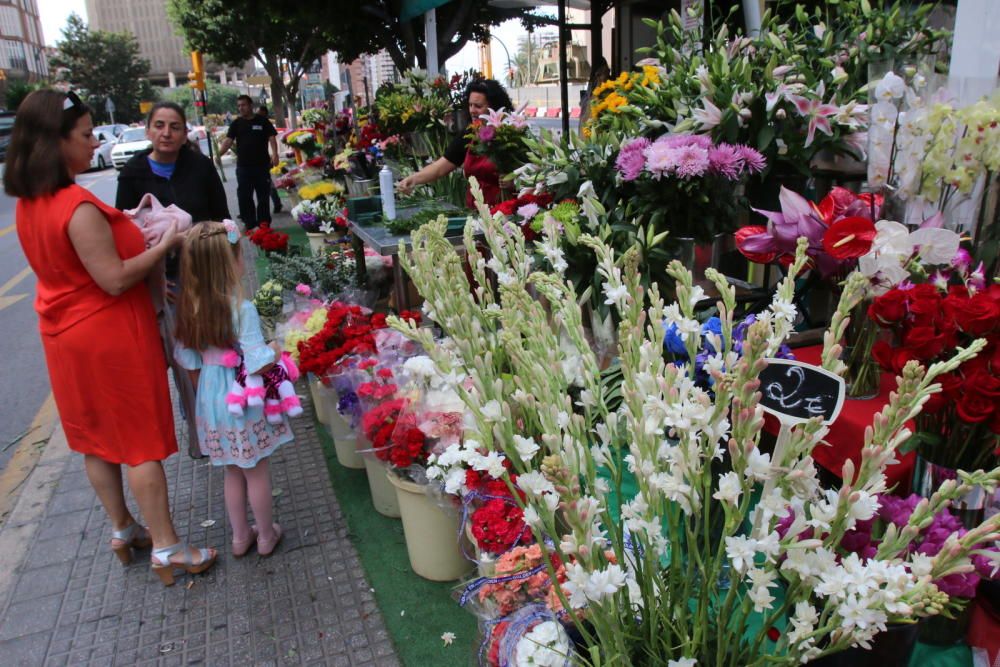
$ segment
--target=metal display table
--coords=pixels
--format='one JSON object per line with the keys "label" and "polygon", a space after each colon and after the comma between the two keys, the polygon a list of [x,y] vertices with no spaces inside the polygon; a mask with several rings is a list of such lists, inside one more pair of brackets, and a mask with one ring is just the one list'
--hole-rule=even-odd
{"label": "metal display table", "polygon": [[[409,309],[410,303],[408,296],[408,278],[398,260],[398,252],[401,245],[411,248],[412,242],[409,234],[393,234],[381,223],[366,226],[350,221],[350,227],[359,284],[365,284],[367,278],[364,254],[364,246],[370,247],[380,256],[393,258],[392,269],[393,290],[397,310]],[[446,237],[456,248],[464,248],[463,229],[448,233]],[[415,207],[410,209],[401,209],[398,213],[399,217],[406,218],[419,212],[420,208]]]}

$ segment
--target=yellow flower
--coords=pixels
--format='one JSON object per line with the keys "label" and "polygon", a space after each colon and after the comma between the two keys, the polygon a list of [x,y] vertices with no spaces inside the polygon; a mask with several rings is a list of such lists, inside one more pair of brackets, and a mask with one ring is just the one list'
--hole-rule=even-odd
{"label": "yellow flower", "polygon": [[641,84],[644,87],[648,87],[652,85],[659,85],[661,82],[658,69],[654,66],[646,65],[642,67],[643,73]]}
{"label": "yellow flower", "polygon": [[607,105],[607,109],[613,113],[619,113],[619,107],[627,104],[628,102],[626,98],[616,92],[611,94],[606,98],[605,103]]}

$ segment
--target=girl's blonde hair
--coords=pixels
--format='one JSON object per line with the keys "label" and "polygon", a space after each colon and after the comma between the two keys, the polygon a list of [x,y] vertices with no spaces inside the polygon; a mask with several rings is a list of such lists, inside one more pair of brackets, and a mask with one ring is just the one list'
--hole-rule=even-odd
{"label": "girl's blonde hair", "polygon": [[237,331],[234,322],[234,306],[242,296],[242,286],[236,262],[241,245],[230,243],[226,229],[221,222],[203,222],[194,226],[188,234],[183,247],[180,264],[180,278],[181,290],[178,300],[175,338],[191,349],[203,350],[209,347],[229,348],[237,342]]}

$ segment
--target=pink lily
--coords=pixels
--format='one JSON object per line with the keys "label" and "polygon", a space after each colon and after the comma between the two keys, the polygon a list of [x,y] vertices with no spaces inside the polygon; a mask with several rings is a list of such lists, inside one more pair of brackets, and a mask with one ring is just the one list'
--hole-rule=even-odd
{"label": "pink lily", "polygon": [[820,83],[817,92],[817,99],[811,99],[795,95],[786,96],[795,106],[799,114],[804,117],[808,117],[809,121],[806,141],[804,146],[809,147],[814,140],[816,129],[829,136],[832,136],[832,128],[829,117],[840,113],[840,106],[821,102],[825,90],[824,83]]}
{"label": "pink lily", "polygon": [[496,110],[490,108],[489,113],[480,115],[480,119],[486,120],[487,125],[498,128],[502,125],[507,113],[504,109]]}
{"label": "pink lily", "polygon": [[722,119],[722,113],[720,109],[711,102],[707,97],[702,100],[703,104],[703,109],[694,109],[692,112],[693,119],[699,123],[699,130],[705,130],[714,127],[720,124]]}

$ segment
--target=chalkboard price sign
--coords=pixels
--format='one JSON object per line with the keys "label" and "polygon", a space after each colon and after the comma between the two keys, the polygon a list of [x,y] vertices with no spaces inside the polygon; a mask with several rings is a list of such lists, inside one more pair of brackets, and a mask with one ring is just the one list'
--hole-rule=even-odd
{"label": "chalkboard price sign", "polygon": [[760,374],[761,405],[768,412],[774,415],[786,425],[804,422],[814,417],[820,417],[824,424],[831,424],[840,413],[845,398],[845,385],[842,378],[820,367],[792,360],[780,359],[767,359],[768,365]]}

